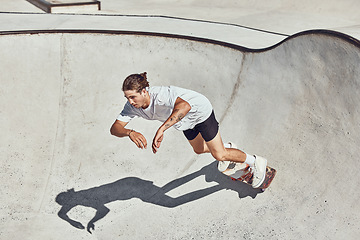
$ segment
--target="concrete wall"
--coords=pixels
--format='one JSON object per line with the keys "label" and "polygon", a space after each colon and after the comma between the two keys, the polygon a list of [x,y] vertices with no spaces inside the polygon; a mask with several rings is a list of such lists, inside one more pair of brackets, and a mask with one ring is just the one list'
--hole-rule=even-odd
{"label": "concrete wall", "polygon": [[[90,32],[78,33],[50,33],[0,35],[0,64],[1,78],[0,103],[1,149],[0,153],[2,182],[0,232],[4,239],[147,239],[200,239],[232,239],[236,238],[261,239],[325,239],[354,239],[359,233],[358,194],[355,190],[360,183],[358,175],[360,153],[357,147],[360,141],[358,132],[360,116],[357,106],[359,101],[360,59],[359,42],[344,36],[314,32],[296,36],[266,51],[247,51],[229,47],[184,39],[137,35],[110,34]],[[278,174],[269,190],[261,195],[242,184],[233,182],[217,172],[211,155],[196,156],[181,133],[171,128],[168,132],[158,154],[153,155],[150,148],[140,151],[127,139],[120,139],[110,136],[109,129],[126,100],[121,91],[122,80],[129,74],[146,71],[151,85],[175,85],[195,90],[204,94],[212,101],[224,141],[231,140],[248,153],[259,154],[269,159],[269,164],[278,170]],[[105,194],[110,195],[109,200],[102,199],[111,211],[96,223],[96,229],[93,235],[75,228],[57,216],[61,206],[54,200],[59,194],[72,188],[86,195],[91,203]],[[128,126],[143,133],[150,143],[160,123],[136,119]],[[69,216],[80,221],[85,226],[96,212],[83,202],[77,207],[72,209]],[[138,191],[129,197],[121,188],[128,177]],[[165,187],[172,189],[163,195]],[[164,204],[166,197],[172,198]]]}

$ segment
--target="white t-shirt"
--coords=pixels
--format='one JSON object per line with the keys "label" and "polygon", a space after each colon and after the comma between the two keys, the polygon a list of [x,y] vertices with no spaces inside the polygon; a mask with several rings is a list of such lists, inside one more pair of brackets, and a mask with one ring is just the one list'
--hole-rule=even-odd
{"label": "white t-shirt", "polygon": [[191,90],[173,86],[155,86],[148,89],[150,97],[150,105],[146,109],[136,108],[128,102],[125,105],[122,111],[116,119],[125,122],[129,122],[135,117],[141,117],[148,120],[158,120],[164,123],[169,118],[173,110],[177,98],[179,97],[190,104],[191,109],[182,120],[175,124],[174,127],[178,130],[182,130],[182,131],[194,128],[196,124],[203,122],[211,115],[213,108],[209,100],[201,94]]}

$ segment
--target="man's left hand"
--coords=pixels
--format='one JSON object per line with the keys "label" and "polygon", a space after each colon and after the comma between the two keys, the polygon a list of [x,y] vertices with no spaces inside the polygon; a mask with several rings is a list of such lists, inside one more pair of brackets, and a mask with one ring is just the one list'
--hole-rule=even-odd
{"label": "man's left hand", "polygon": [[152,145],[152,148],[154,155],[157,151],[159,147],[160,149],[160,145],[163,139],[164,135],[164,130],[163,132],[160,128],[156,133],[155,137],[154,137]]}

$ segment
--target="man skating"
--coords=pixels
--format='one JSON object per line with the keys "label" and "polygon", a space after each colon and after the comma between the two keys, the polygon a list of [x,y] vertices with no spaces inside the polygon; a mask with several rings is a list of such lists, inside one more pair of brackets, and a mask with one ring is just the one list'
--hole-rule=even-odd
{"label": "man skating", "polygon": [[139,132],[124,127],[135,117],[141,117],[148,120],[158,120],[164,123],[158,129],[152,141],[152,152],[157,152],[164,138],[164,132],[168,129],[173,126],[178,130],[182,130],[196,154],[211,153],[214,158],[227,167],[227,162],[247,163],[251,168],[253,172],[253,179],[252,186],[257,189],[264,181],[267,163],[267,159],[257,156],[250,155],[228,144],[230,146],[224,147],[219,130],[219,125],[215,117],[213,108],[209,100],[201,94],[194,91],[173,86],[159,86],[149,87],[149,83],[147,80],[146,73],[140,74],[133,74],[127,77],[124,81],[122,89],[128,101],[112,126],[110,131],[112,135],[119,137],[129,137],[138,147],[142,149],[147,147],[147,139]]}

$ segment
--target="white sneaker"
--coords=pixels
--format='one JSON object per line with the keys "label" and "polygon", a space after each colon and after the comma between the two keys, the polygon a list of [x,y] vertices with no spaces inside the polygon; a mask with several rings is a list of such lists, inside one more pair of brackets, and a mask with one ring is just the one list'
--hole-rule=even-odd
{"label": "white sneaker", "polygon": [[267,163],[267,161],[265,158],[258,156],[255,155],[255,162],[253,168],[253,178],[252,187],[254,188],[258,188],[262,184],[265,179]]}
{"label": "white sneaker", "polygon": [[[224,172],[229,166],[229,165],[234,162],[228,161],[219,161],[218,164],[218,169],[220,172]],[[229,141],[228,143],[224,144],[225,148],[237,148],[237,146],[233,143]]]}

